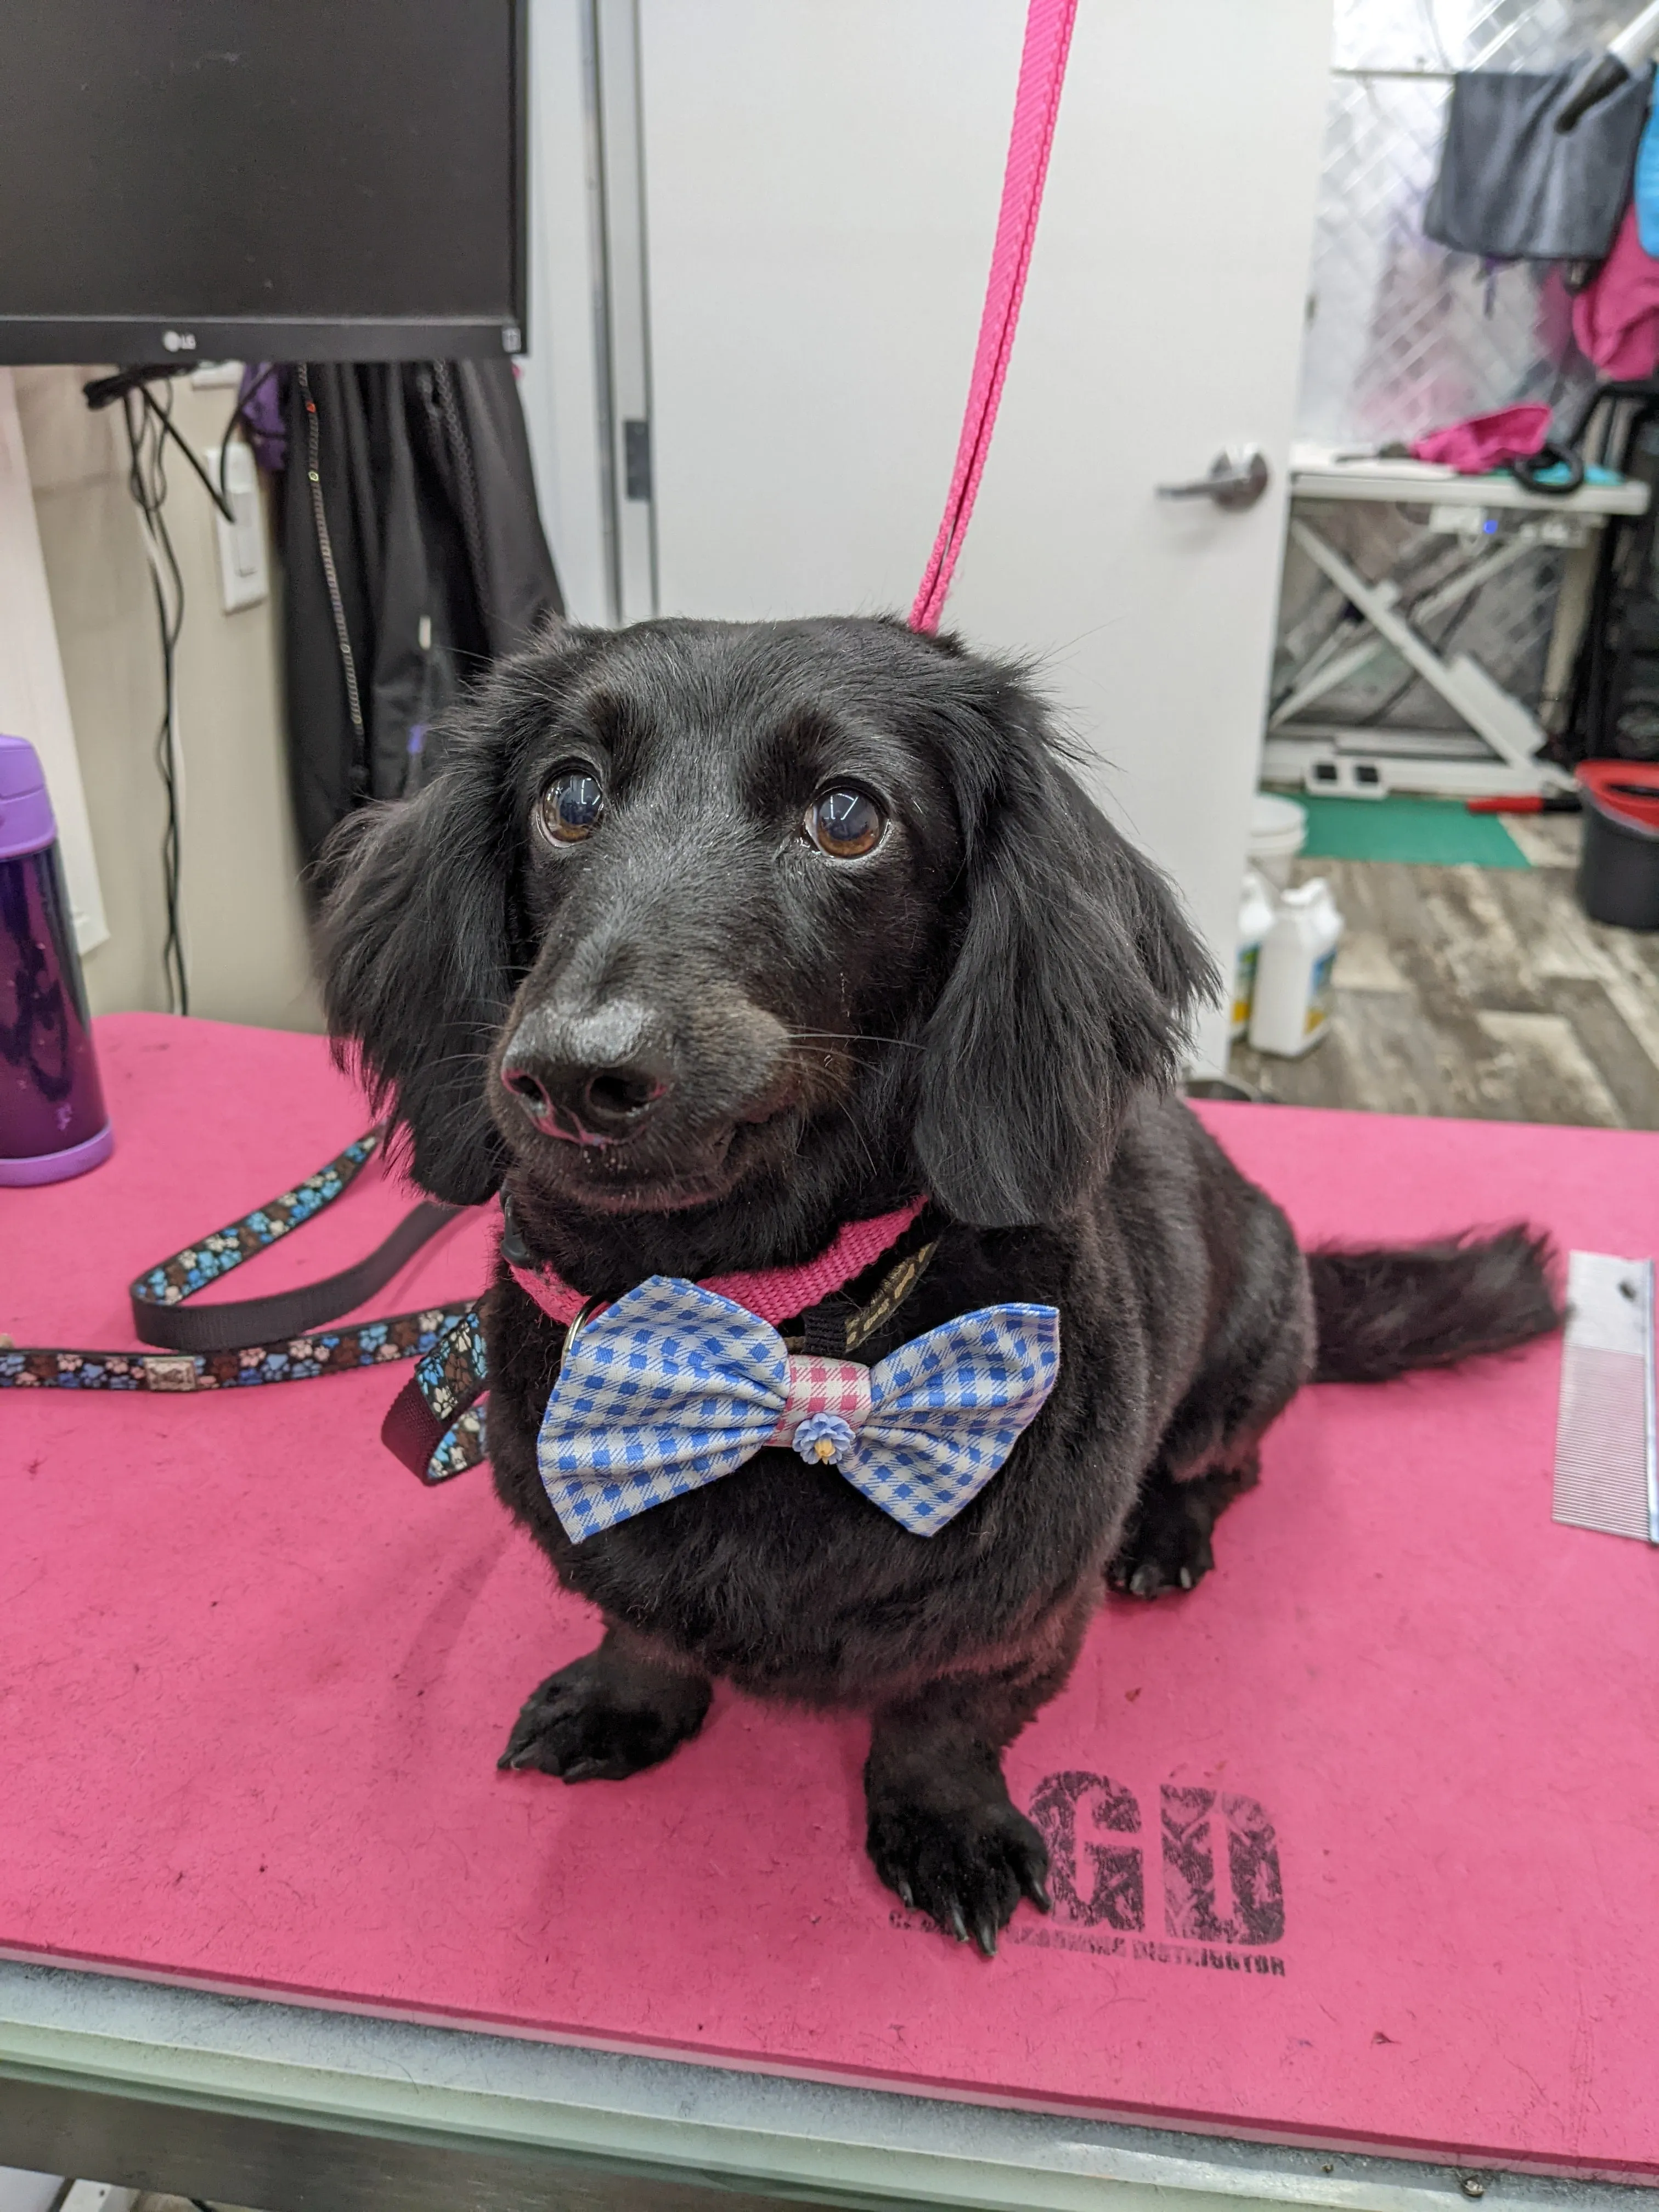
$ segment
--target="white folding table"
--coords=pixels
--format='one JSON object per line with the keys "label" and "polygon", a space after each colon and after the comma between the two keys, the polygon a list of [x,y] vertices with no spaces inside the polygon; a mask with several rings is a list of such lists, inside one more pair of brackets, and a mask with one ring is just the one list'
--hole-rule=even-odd
{"label": "white folding table", "polygon": [[[1592,479],[1565,496],[1530,490],[1505,472],[1470,477],[1431,463],[1342,458],[1302,447],[1292,451],[1291,541],[1343,595],[1360,622],[1344,625],[1310,655],[1268,720],[1263,764],[1265,781],[1299,783],[1316,763],[1375,763],[1384,784],[1462,797],[1536,792],[1567,785],[1566,772],[1536,757],[1547,736],[1534,712],[1503,689],[1468,653],[1441,654],[1421,626],[1542,546],[1562,548],[1569,556],[1554,621],[1544,690],[1550,694],[1564,678],[1582,631],[1594,577],[1596,538],[1610,516],[1640,516],[1649,505],[1647,486],[1626,478]],[[1387,503],[1428,509],[1428,528],[1462,543],[1454,573],[1413,603],[1393,576],[1369,579],[1322,532],[1310,510],[1332,503]],[[1455,710],[1463,732],[1401,732],[1312,719],[1309,711],[1381,653],[1389,649]],[[1519,514],[1524,520],[1506,529],[1499,518]]]}

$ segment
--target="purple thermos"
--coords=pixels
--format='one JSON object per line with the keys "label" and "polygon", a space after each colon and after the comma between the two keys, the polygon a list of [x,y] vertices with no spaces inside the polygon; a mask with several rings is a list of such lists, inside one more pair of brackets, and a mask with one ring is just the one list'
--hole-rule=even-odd
{"label": "purple thermos", "polygon": [[113,1143],[94,1054],[84,988],[57,846],[55,821],[39,758],[27,740],[0,734],[0,1185],[38,1184],[74,1176],[107,1158]]}

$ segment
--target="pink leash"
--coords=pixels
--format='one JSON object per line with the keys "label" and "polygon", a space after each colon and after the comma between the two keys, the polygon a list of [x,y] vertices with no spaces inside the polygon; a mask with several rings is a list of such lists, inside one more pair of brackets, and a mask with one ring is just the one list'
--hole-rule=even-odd
{"label": "pink leash", "polygon": [[944,515],[908,622],[912,629],[932,634],[938,627],[977,494],[1011,355],[1037,223],[1078,0],[1030,0],[996,235],[965,416]]}

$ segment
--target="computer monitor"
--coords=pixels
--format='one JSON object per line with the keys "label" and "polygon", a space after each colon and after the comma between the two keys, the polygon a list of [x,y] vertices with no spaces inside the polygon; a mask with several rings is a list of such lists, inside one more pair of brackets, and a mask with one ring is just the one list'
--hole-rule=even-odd
{"label": "computer monitor", "polygon": [[464,357],[520,351],[526,321],[526,0],[35,0],[0,9],[0,361],[136,362],[237,358],[370,360]]}

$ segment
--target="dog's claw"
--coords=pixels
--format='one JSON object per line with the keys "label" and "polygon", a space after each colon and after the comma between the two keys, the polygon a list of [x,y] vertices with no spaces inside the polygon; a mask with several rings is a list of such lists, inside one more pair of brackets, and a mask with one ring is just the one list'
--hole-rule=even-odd
{"label": "dog's claw", "polygon": [[1183,1591],[1190,1591],[1194,1585],[1194,1577],[1190,1566],[1183,1564],[1179,1571],[1179,1583]]}
{"label": "dog's claw", "polygon": [[872,1796],[869,1850],[878,1875],[904,1904],[924,1915],[940,1933],[963,1945],[971,1942],[987,1960],[996,1956],[1000,1933],[1025,1897],[1040,1911],[1051,1909],[1048,1887],[1048,1855],[1041,1833],[1007,1798],[1000,1771],[979,1797],[958,1783],[951,1794],[955,1802],[929,1804],[924,1797]]}

